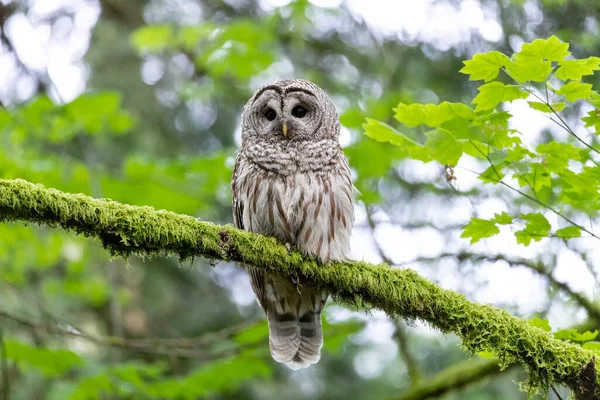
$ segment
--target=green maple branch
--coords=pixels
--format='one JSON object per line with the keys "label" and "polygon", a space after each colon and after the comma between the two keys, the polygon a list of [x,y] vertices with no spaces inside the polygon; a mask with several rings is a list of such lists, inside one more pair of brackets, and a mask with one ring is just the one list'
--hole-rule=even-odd
{"label": "green maple branch", "polygon": [[[478,150],[490,163],[495,173],[498,175],[499,179],[497,179],[487,176],[485,178],[498,184],[500,184],[509,189],[517,193],[531,201],[550,211],[556,215],[562,218],[569,223],[574,226],[578,228],[582,231],[588,234],[592,237],[596,239],[600,239],[600,237],[580,224],[578,224],[568,217],[551,206],[544,203],[536,198],[531,196],[524,192],[518,189],[511,186],[503,181],[501,176],[493,164],[491,160],[483,153],[478,148]],[[459,165],[456,166],[459,167],[467,171],[475,174],[480,177],[482,177],[484,173],[480,173]]]}
{"label": "green maple branch", "polygon": [[592,394],[600,397],[599,376],[596,370],[594,353],[574,344],[557,340],[548,333],[495,307],[473,303],[460,294],[437,286],[410,269],[391,268],[385,264],[375,265],[362,261],[333,263],[325,265],[296,251],[291,251],[273,238],[197,220],[193,217],[147,207],[132,206],[105,199],[95,199],[79,194],[68,194],[21,180],[0,180],[0,221],[24,221],[57,227],[98,239],[113,257],[177,255],[183,260],[200,256],[215,260],[236,261],[321,287],[329,291],[335,298],[358,306],[379,308],[391,316],[427,321],[445,333],[455,333],[461,338],[463,347],[472,354],[487,350],[495,354],[504,366],[519,362],[529,373],[527,385],[531,390],[540,389],[547,391],[552,383],[567,384],[581,400]]}
{"label": "green maple branch", "polygon": [[[559,122],[545,115],[547,117],[553,122],[562,128],[572,136],[586,147],[591,150],[600,155],[600,151],[592,146],[579,137],[568,125],[556,110],[552,106],[549,101],[545,100],[538,95],[515,78],[507,71],[505,67],[502,67],[501,69],[524,90],[535,97],[548,107],[552,114],[556,116],[559,120]],[[547,92],[547,79],[545,82]]]}

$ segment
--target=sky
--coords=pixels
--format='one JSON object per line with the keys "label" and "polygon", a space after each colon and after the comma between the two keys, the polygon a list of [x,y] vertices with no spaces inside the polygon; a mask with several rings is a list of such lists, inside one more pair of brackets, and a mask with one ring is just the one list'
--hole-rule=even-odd
{"label": "sky", "polygon": [[[89,72],[83,59],[90,42],[91,31],[98,19],[100,10],[96,2],[87,0],[38,0],[33,3],[30,19],[18,15],[7,21],[6,32],[14,41],[17,54],[27,69],[38,74],[48,73],[54,84],[54,98],[60,102],[70,102],[85,90]],[[417,257],[437,257],[445,248],[446,242],[436,230],[428,228],[410,232],[390,223],[378,225],[374,236],[387,256],[400,265],[412,267],[446,288],[474,293],[472,299],[479,302],[503,305],[517,305],[524,315],[542,309],[546,303],[546,281],[525,268],[512,268],[505,263],[484,263],[466,279],[458,272],[454,260],[442,259],[437,269],[410,263]],[[498,18],[498,10],[481,7],[478,1],[443,2],[404,0],[346,0],[347,5],[357,17],[362,19],[380,36],[396,36],[408,43],[427,42],[440,51],[449,51],[456,45],[469,42],[475,33],[492,43],[505,39]],[[392,339],[393,327],[382,313],[376,312],[371,315],[359,317],[370,320],[367,330],[356,341],[369,339],[377,345],[367,349],[356,360],[355,367],[364,377],[377,376],[396,355],[395,343]],[[463,248],[475,252],[498,252],[532,259],[549,250],[548,241],[537,242],[526,248],[518,245],[512,232],[505,230],[497,237],[469,246],[467,240],[462,240]],[[572,288],[591,297],[598,294],[591,275],[581,260],[571,251],[564,249],[558,255],[557,279],[568,283]],[[508,109],[514,116],[511,127],[530,134],[526,140],[533,142],[543,129],[556,129],[552,122],[529,108],[525,99],[509,104]],[[356,227],[352,242],[353,258],[381,262],[377,247],[371,238],[364,208],[358,205],[356,215]],[[0,98],[4,98],[17,76],[17,63],[7,52],[0,52]],[[480,164],[466,156],[455,170],[459,190],[466,190],[481,183],[469,169],[481,170]],[[243,310],[255,301],[244,276],[239,282],[229,282],[231,289],[246,288],[242,290],[231,290]],[[44,18],[67,5],[75,14],[73,25],[67,17],[57,25],[58,34],[51,35],[49,25],[43,22]],[[440,173],[440,166],[409,161],[403,167],[416,172],[415,179],[425,179]],[[572,309],[554,306],[549,315],[551,325],[559,327],[573,322]],[[492,198],[477,206],[478,216],[485,218],[502,211],[505,206],[500,200]],[[33,80],[21,76],[16,83],[16,101],[22,101],[31,96],[35,89]],[[451,217],[455,223],[466,223],[474,206],[466,202],[453,210]],[[533,1],[527,1],[524,7],[531,24],[541,23],[539,10]],[[273,9],[288,4],[290,0],[261,0],[264,9]],[[338,7],[343,0],[310,0],[313,4],[323,7]],[[347,311],[334,306],[328,308],[331,319],[347,317]],[[145,64],[140,73],[151,81],[153,70]],[[518,38],[508,38],[516,52],[522,44]],[[342,138],[343,145],[350,143],[350,135],[347,131]],[[188,14],[189,19],[202,18],[199,12]],[[581,239],[580,247],[590,248],[591,244]],[[557,228],[562,222],[555,218],[550,222]],[[425,334],[434,333],[421,325],[420,331]],[[583,318],[581,311],[577,316]]]}

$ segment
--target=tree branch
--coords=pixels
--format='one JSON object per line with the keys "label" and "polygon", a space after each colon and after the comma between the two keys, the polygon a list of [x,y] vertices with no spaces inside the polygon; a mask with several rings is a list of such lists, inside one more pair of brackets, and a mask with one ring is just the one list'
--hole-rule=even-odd
{"label": "tree branch", "polygon": [[546,391],[551,383],[567,384],[582,400],[586,395],[600,396],[600,391],[597,387],[598,376],[593,353],[575,344],[556,340],[548,333],[500,309],[470,302],[461,294],[441,288],[409,269],[393,269],[384,264],[374,265],[360,261],[322,265],[314,259],[288,249],[272,238],[197,220],[192,217],[152,208],[127,205],[105,199],[95,199],[79,194],[68,194],[21,180],[0,180],[0,221],[24,221],[56,226],[98,239],[113,256],[127,257],[131,255],[154,256],[176,254],[183,260],[201,256],[217,260],[238,261],[295,279],[307,280],[313,284],[327,289],[334,297],[356,305],[377,307],[392,316],[424,320],[446,333],[455,333],[461,338],[464,348],[472,353],[487,350],[493,352],[503,365],[521,362],[530,375],[527,384],[531,389],[540,388]]}
{"label": "tree branch", "polygon": [[451,391],[459,389],[493,375],[512,369],[515,365],[510,366],[504,369],[500,368],[496,359],[476,359],[463,361],[443,370],[434,376],[422,380],[421,383],[415,386],[407,393],[400,397],[400,400],[422,400],[430,398],[436,398]]}
{"label": "tree branch", "polygon": [[578,304],[587,311],[588,315],[595,320],[600,323],[600,307],[583,294],[572,289],[567,283],[557,280],[554,276],[551,271],[546,268],[541,262],[523,258],[511,257],[498,254],[492,255],[478,254],[467,252],[461,252],[459,253],[443,253],[434,258],[424,257],[416,259],[406,264],[417,262],[435,262],[442,258],[455,258],[459,261],[469,260],[475,262],[481,261],[494,262],[504,261],[511,266],[520,265],[532,270],[547,279],[550,285],[562,291],[568,295]]}
{"label": "tree branch", "polygon": [[410,380],[411,386],[416,386],[421,379],[421,375],[418,361],[411,352],[409,344],[405,325],[403,321],[394,320],[395,331],[394,336],[398,343],[399,350],[407,368],[408,374]]}
{"label": "tree branch", "polygon": [[186,338],[127,338],[119,336],[107,336],[103,337],[90,334],[68,326],[64,326],[38,323],[10,313],[0,310],[0,319],[6,319],[33,330],[45,332],[64,336],[84,339],[99,346],[119,348],[141,353],[204,360],[223,355],[221,351],[207,351],[206,348],[217,342],[231,338],[236,334],[260,322],[256,320],[250,320],[213,332],[209,332],[199,336]]}

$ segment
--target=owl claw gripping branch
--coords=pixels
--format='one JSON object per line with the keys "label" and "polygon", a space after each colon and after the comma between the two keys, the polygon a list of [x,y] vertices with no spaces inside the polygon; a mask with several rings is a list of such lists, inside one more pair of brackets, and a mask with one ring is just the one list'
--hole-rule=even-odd
{"label": "owl claw gripping branch", "polygon": [[[293,244],[304,254],[317,257],[324,262],[349,259],[349,242],[354,216],[354,190],[347,161],[339,144],[340,125],[333,103],[323,90],[310,81],[291,79],[271,83],[259,88],[245,106],[242,121],[242,147],[236,158],[232,183],[234,224],[239,228],[276,237],[282,242]],[[325,291],[305,285],[299,290],[291,280],[252,266],[247,266],[253,290],[268,319],[270,350],[273,358],[293,369],[304,368],[319,361],[323,339],[321,323],[321,312],[329,295]]]}

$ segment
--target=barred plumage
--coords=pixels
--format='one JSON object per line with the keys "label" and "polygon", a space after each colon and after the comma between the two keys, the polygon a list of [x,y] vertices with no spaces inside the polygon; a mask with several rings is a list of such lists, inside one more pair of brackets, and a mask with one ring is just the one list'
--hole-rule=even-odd
{"label": "barred plumage", "polygon": [[[347,161],[339,145],[339,122],[332,102],[323,91],[311,82],[302,80],[289,80],[272,83],[258,90],[245,107],[242,124],[242,147],[236,158],[232,184],[233,196],[234,224],[240,228],[277,237],[281,241],[295,245],[303,253],[317,257],[324,262],[349,259],[349,243],[354,213],[353,203],[354,191]],[[270,348],[274,359],[296,369],[318,362],[323,341],[320,315],[328,294],[305,285],[301,289],[289,280],[253,267],[247,267],[254,292],[266,313],[269,324]]]}

